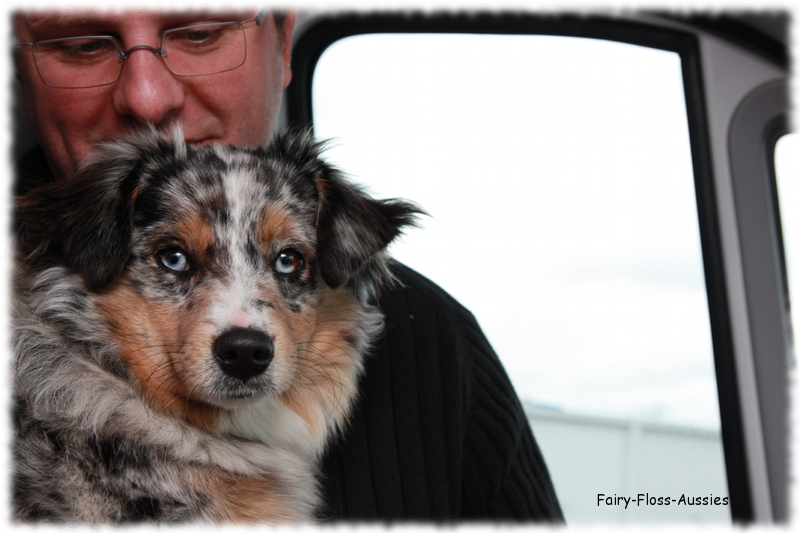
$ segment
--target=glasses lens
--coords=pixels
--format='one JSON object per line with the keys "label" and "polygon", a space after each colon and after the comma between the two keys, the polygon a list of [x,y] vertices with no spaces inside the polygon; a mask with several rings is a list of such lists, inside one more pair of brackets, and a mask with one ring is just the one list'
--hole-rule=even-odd
{"label": "glasses lens", "polygon": [[116,44],[111,37],[80,37],[38,42],[33,49],[34,61],[41,78],[47,86],[63,88],[76,88],[98,86],[114,83],[118,79],[122,66]]}
{"label": "glasses lens", "polygon": [[163,34],[162,47],[165,53],[164,60],[170,70],[177,76],[200,76],[218,73],[237,68],[244,63],[246,56],[245,32],[239,23],[222,23],[220,24],[204,24],[170,30]]}

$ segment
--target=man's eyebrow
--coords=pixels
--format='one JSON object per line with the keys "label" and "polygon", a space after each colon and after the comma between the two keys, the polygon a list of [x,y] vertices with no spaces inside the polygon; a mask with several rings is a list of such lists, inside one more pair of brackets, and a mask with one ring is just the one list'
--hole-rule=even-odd
{"label": "man's eyebrow", "polygon": [[106,18],[96,15],[63,14],[65,15],[57,15],[35,16],[29,17],[26,21],[28,28],[32,35],[47,35],[53,33],[60,33],[76,31],[89,31],[100,28],[106,28],[114,24],[113,18]]}

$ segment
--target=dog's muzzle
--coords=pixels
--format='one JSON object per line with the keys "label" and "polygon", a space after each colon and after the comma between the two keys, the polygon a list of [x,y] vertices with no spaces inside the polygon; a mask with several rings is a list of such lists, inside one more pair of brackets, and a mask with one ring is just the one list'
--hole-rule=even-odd
{"label": "dog's muzzle", "polygon": [[250,379],[261,375],[268,367],[273,358],[274,352],[273,342],[269,336],[262,332],[250,329],[236,328],[227,331],[218,337],[214,343],[213,348],[219,364],[223,372],[240,380],[245,383]]}

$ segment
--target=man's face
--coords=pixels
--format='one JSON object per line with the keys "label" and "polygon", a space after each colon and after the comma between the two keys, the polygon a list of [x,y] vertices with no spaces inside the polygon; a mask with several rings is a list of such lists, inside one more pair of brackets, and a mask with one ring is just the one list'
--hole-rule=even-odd
{"label": "man's face", "polygon": [[[247,57],[241,68],[202,77],[176,77],[166,67],[161,59],[148,50],[136,51],[126,60],[119,80],[112,85],[90,88],[69,89],[48,87],[40,80],[29,46],[18,50],[18,70],[26,110],[30,121],[57,178],[70,175],[96,143],[113,139],[146,122],[164,129],[176,123],[181,125],[187,142],[220,143],[254,147],[265,143],[276,120],[282,92],[290,80],[290,47],[294,16],[289,14],[281,29],[277,29],[271,14],[259,26],[252,22],[245,25]],[[124,51],[141,44],[159,48],[161,32],[171,28],[212,21],[239,21],[255,18],[255,13],[244,12],[204,14],[138,11],[134,12],[70,12],[18,14],[15,18],[16,39],[21,42],[88,35],[109,35],[118,39]]]}

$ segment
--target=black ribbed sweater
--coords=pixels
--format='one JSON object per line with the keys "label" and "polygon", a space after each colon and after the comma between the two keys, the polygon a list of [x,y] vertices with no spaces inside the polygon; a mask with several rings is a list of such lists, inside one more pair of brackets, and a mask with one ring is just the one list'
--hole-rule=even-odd
{"label": "black ribbed sweater", "polygon": [[327,507],[323,516],[332,519],[392,521],[397,520],[433,521],[488,520],[519,521],[539,520],[564,521],[545,463],[536,444],[522,408],[502,366],[471,313],[431,281],[402,265],[393,268],[401,284],[381,297],[380,305],[386,316],[386,330],[367,361],[360,396],[348,430],[331,446],[323,462],[323,488]]}

